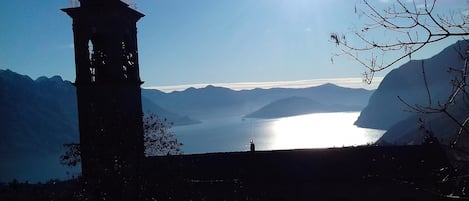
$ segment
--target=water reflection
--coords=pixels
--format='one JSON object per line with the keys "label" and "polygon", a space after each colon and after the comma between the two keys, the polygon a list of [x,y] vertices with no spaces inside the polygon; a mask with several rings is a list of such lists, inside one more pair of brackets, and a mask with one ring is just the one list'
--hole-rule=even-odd
{"label": "water reflection", "polygon": [[358,117],[359,113],[354,112],[352,113],[319,113],[283,118],[276,120],[270,123],[271,137],[270,146],[265,149],[285,149],[308,148],[319,148],[345,146],[361,145],[374,142],[385,132],[380,130],[360,128],[352,124]]}
{"label": "water reflection", "polygon": [[249,139],[253,139],[257,150],[295,149],[306,148],[313,148],[336,147],[357,145],[361,145],[375,142],[385,132],[380,130],[360,128],[352,125],[359,115],[359,111],[349,113],[321,113],[304,115],[277,119],[248,119],[242,120],[241,116],[210,119],[205,119],[202,124],[193,125],[187,126],[175,127],[174,131],[178,137],[184,144],[183,150],[186,154],[197,153],[215,152],[238,151],[249,151]]}

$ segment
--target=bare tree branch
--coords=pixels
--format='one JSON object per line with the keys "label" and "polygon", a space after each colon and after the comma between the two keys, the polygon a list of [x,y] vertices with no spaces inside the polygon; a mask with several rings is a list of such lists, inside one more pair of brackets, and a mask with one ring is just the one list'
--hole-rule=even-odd
{"label": "bare tree branch", "polygon": [[[361,10],[356,7],[355,12],[361,16],[365,16],[371,23],[365,24],[363,28],[354,32],[354,36],[363,44],[359,46],[354,45],[346,40],[345,36],[335,33],[331,33],[331,39],[340,49],[340,53],[332,56],[347,55],[358,62],[367,69],[364,74],[366,82],[370,83],[375,73],[386,69],[407,58],[411,58],[413,54],[419,51],[429,44],[443,40],[450,37],[459,37],[463,38],[469,35],[469,17],[461,13],[452,12],[449,16],[442,16],[434,12],[437,0],[425,0],[423,8],[419,8],[414,1],[411,6],[400,0],[397,0],[397,5],[394,5],[382,11],[378,10],[376,6],[372,5],[369,0],[362,0],[364,10]],[[377,42],[368,38],[368,33],[372,31],[386,31],[397,35],[395,42]],[[391,60],[386,60],[389,52],[401,52]],[[370,54],[363,57],[357,53]],[[469,8],[466,2],[466,8]],[[376,53],[381,56],[378,57]]]}

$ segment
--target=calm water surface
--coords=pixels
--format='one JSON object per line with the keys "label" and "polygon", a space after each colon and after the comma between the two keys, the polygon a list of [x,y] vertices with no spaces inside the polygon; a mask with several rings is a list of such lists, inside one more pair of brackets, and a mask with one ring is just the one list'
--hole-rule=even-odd
{"label": "calm water surface", "polygon": [[[357,111],[352,113],[327,113],[303,115],[285,118],[263,120],[263,119],[243,119],[239,116],[228,117],[213,119],[206,119],[200,124],[186,126],[174,127],[173,130],[184,145],[183,149],[186,154],[197,153],[234,151],[245,151],[249,150],[249,142],[252,138],[256,145],[256,150],[266,150],[335,147],[359,145],[375,142],[384,132],[380,130],[358,128],[352,124],[360,114]],[[0,182],[9,182],[16,178],[21,181],[44,182],[52,178],[65,179],[70,179],[72,175],[79,175],[79,168],[71,169],[63,166],[58,163],[59,159],[59,155],[50,155],[52,156],[41,158],[14,158],[8,159],[9,163],[0,163]]]}
{"label": "calm water surface", "polygon": [[383,135],[385,131],[381,130],[360,128],[353,125],[354,121],[359,117],[360,112],[347,112],[345,113],[319,113],[274,119],[244,119],[240,116],[236,116],[213,119],[206,119],[200,124],[175,127],[173,130],[184,145],[183,149],[185,154],[213,152],[240,151],[244,151],[249,150],[249,142],[252,138],[256,145],[256,150],[298,149],[305,148],[315,148],[336,147],[362,145],[369,143],[373,143]]}

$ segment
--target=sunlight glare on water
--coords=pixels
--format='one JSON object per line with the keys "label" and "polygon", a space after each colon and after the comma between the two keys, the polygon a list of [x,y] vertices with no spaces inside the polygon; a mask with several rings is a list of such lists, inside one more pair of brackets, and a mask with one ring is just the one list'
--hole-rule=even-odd
{"label": "sunlight glare on water", "polygon": [[214,152],[245,151],[249,150],[249,143],[250,139],[254,140],[256,146],[256,150],[300,149],[307,148],[315,148],[336,147],[362,145],[369,143],[373,143],[380,138],[385,131],[381,130],[359,128],[353,125],[354,121],[359,117],[360,112],[351,112],[347,113],[320,113],[273,119],[245,119],[240,116],[228,117],[203,120],[203,123],[185,126],[174,127],[174,131],[184,145],[183,150],[186,154]]}
{"label": "sunlight glare on water", "polygon": [[358,117],[359,113],[317,113],[315,114],[311,114],[282,118],[272,122],[270,126],[271,132],[270,146],[264,148],[267,149],[287,149],[310,148],[322,148],[329,147],[350,146],[361,145],[374,142],[385,132],[378,130],[360,128],[352,124]]}

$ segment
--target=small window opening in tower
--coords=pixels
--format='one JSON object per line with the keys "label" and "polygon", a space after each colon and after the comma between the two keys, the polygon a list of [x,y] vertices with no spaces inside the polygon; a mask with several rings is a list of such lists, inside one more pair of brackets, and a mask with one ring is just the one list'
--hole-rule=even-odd
{"label": "small window opening in tower", "polygon": [[95,68],[91,67],[90,67],[91,81],[92,82],[96,82],[96,75],[95,77],[96,73],[96,72]]}
{"label": "small window opening in tower", "polygon": [[96,74],[95,61],[95,57],[94,46],[91,40],[88,41],[88,47],[89,61],[90,69],[89,67],[90,73],[90,81],[92,82],[96,82]]}
{"label": "small window opening in tower", "polygon": [[127,79],[128,78],[127,71],[127,67],[124,65],[122,66],[123,74],[124,79]]}
{"label": "small window opening in tower", "polygon": [[132,59],[133,56],[131,52],[129,52],[125,41],[122,41],[121,43],[122,53],[122,57],[123,61],[122,70],[124,79],[127,79],[129,75],[129,70],[131,70],[134,64],[132,61],[133,57]]}
{"label": "small window opening in tower", "polygon": [[91,40],[89,40],[88,43],[89,60],[92,61],[94,52],[94,49],[93,44]]}
{"label": "small window opening in tower", "polygon": [[99,52],[99,56],[100,62],[103,66],[104,65],[106,64],[106,59],[107,55],[102,51],[97,51]]}

